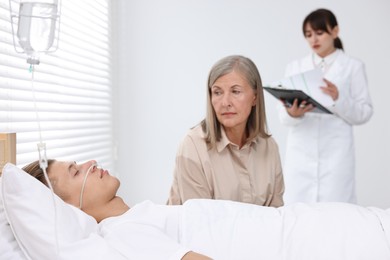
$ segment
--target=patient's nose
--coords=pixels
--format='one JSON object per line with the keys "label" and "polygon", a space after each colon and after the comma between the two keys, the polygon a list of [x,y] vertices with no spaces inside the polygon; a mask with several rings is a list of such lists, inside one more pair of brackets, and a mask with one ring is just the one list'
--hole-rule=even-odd
{"label": "patient's nose", "polygon": [[86,170],[84,171],[89,171],[93,172],[96,168],[97,166],[97,162],[95,160],[92,160],[88,161],[82,164],[82,167]]}

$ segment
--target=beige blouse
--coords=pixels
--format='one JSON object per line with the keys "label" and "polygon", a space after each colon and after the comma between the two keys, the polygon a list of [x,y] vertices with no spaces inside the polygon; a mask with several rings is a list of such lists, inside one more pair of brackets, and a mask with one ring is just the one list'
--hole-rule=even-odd
{"label": "beige blouse", "polygon": [[183,204],[186,200],[196,198],[206,198],[213,199],[230,200],[266,206],[271,206],[278,207],[283,205],[284,183],[278,146],[273,138],[264,138],[258,137],[244,145],[241,149],[236,145],[230,142],[226,136],[224,131],[222,131],[222,139],[217,143],[217,147],[209,150],[205,141],[203,132],[201,126],[199,125],[190,130],[188,134],[181,143],[178,150],[176,158],[176,164],[174,172],[174,178],[167,204],[176,205]]}

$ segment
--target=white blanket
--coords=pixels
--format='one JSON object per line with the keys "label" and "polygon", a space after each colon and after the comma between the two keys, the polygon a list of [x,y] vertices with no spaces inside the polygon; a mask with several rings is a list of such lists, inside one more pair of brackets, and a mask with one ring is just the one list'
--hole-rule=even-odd
{"label": "white blanket", "polygon": [[342,203],[296,204],[279,208],[262,207],[248,204],[217,200],[190,200],[182,206],[170,206],[156,205],[150,202],[138,204],[121,217],[107,219],[100,224],[101,233],[109,243],[129,259],[179,259],[189,250],[202,253],[215,259],[222,259],[313,260],[357,260],[361,259],[390,260],[389,236],[390,232],[390,213],[380,209],[373,209]]}

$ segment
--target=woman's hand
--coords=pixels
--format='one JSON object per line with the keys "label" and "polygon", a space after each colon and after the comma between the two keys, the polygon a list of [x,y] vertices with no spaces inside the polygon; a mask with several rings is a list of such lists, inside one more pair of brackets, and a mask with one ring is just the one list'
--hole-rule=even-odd
{"label": "woman's hand", "polygon": [[310,111],[314,108],[312,104],[307,104],[307,102],[306,101],[302,101],[299,105],[298,103],[298,99],[295,99],[292,105],[290,106],[286,105],[286,103],[284,102],[287,112],[291,117],[302,117],[305,113]]}
{"label": "woman's hand", "polygon": [[320,87],[323,91],[325,94],[330,95],[334,102],[335,101],[338,99],[339,93],[338,88],[331,82],[325,79],[324,80],[327,85],[328,86],[322,87]]}

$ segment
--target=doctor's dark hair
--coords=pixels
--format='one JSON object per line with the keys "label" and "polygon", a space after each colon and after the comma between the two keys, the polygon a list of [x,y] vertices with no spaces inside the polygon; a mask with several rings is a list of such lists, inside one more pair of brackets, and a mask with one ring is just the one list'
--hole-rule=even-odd
{"label": "doctor's dark hair", "polygon": [[[318,9],[312,12],[304,19],[302,27],[303,33],[305,36],[305,29],[307,24],[311,24],[310,25],[313,29],[314,30],[321,30],[327,32],[329,35],[329,27],[332,29],[337,26],[338,26],[338,23],[336,17],[330,10],[324,9]],[[334,41],[334,47],[339,49],[344,50],[343,47],[342,43],[339,37],[337,37]]]}
{"label": "doctor's dark hair", "polygon": [[[48,184],[45,178],[44,173],[39,164],[39,161],[35,161],[27,165],[22,168],[25,172],[29,174],[41,182],[46,186],[48,186]],[[49,159],[48,162],[48,168],[50,167],[53,162],[55,162],[55,160]]]}
{"label": "doctor's dark hair", "polygon": [[271,136],[267,131],[266,117],[262,81],[258,70],[253,61],[246,57],[238,55],[234,55],[223,58],[214,64],[209,73],[207,87],[207,106],[206,117],[201,123],[202,128],[205,135],[206,142],[209,144],[209,148],[214,148],[216,144],[221,138],[221,125],[216,116],[216,113],[212,105],[212,92],[211,87],[213,86],[217,79],[233,71],[240,73],[247,81],[256,95],[256,105],[253,106],[247,121],[246,128],[247,140],[251,140],[259,135],[264,138],[267,138]]}

